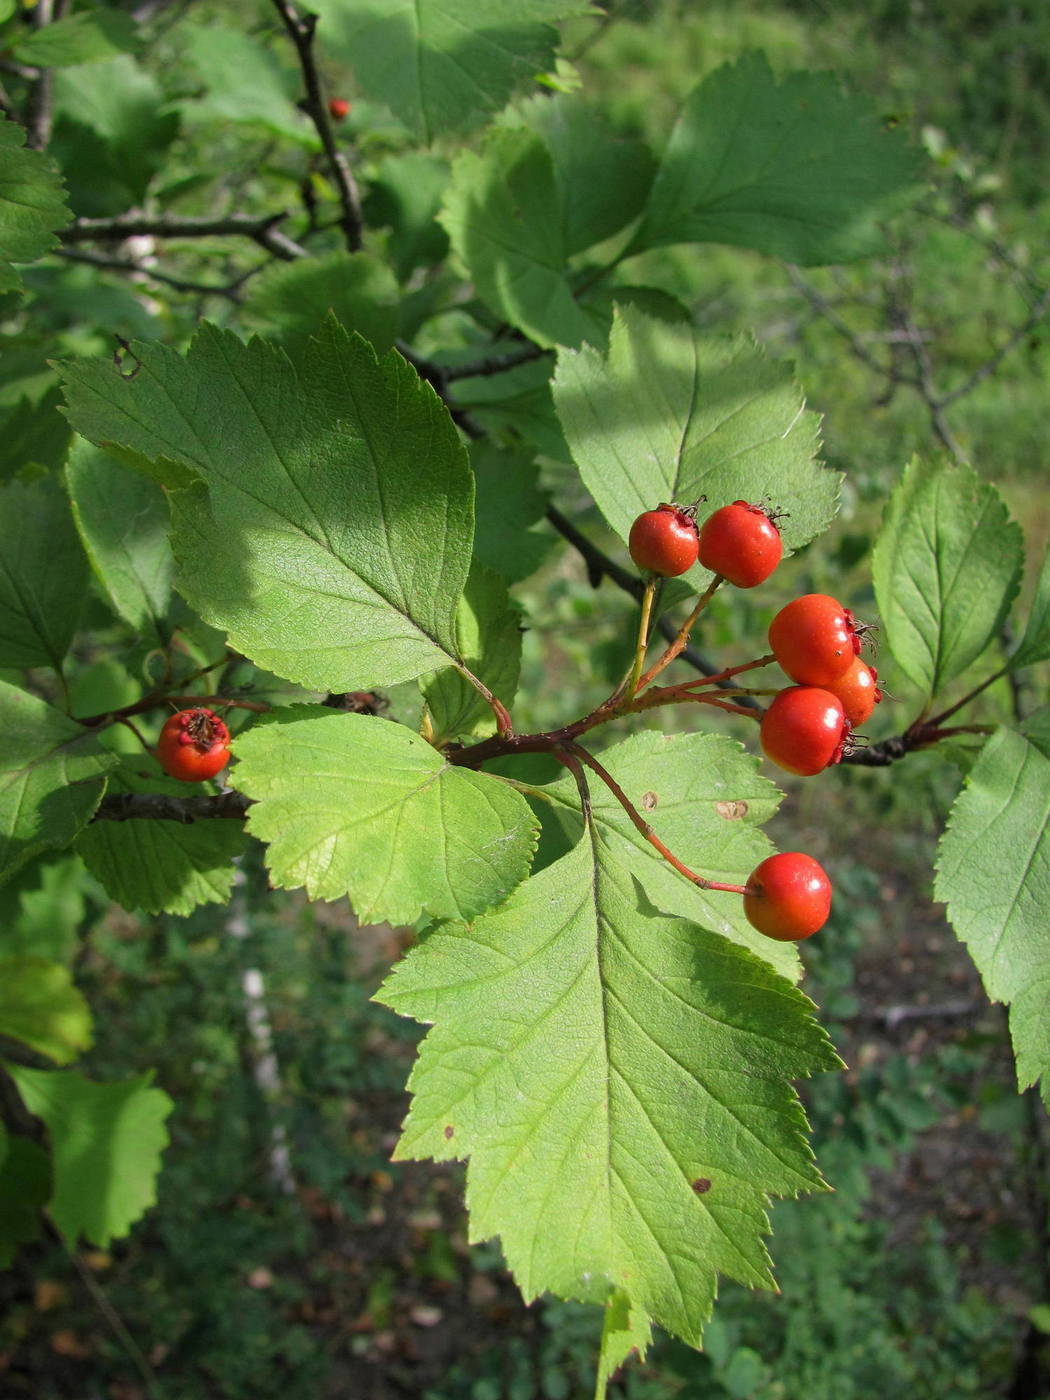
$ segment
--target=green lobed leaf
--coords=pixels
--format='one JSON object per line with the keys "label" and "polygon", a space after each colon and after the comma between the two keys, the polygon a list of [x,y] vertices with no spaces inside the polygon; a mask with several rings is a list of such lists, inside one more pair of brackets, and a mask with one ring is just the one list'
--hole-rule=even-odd
{"label": "green lobed leaf", "polygon": [[[227,904],[233,887],[236,860],[247,848],[247,836],[239,822],[229,819],[200,820],[189,824],[134,818],[126,821],[94,821],[77,837],[76,849],[91,873],[98,879],[112,899],[126,909],[156,914],[163,912],[183,916],[205,903]],[[184,784],[154,776],[142,777],[128,764],[110,778],[111,792],[163,793],[184,797],[188,789]]]}
{"label": "green lobed leaf", "polygon": [[[783,796],[779,789],[760,773],[760,760],[728,737],[704,732],[666,734],[647,729],[600,753],[600,760],[659,838],[690,870],[721,883],[744,884],[755,867],[773,851],[761,827],[773,817]],[[747,948],[793,982],[798,980],[801,970],[796,944],[772,940],[758,933],[745,918],[741,898],[724,892],[707,892],[684,879],[639,832],[611,792],[594,776],[589,781],[593,817],[609,846],[631,868],[652,903],[666,913],[686,918]],[[562,778],[542,789],[571,819],[574,833],[580,830],[580,799],[574,779]]]}
{"label": "green lobed leaf", "polygon": [[107,59],[136,48],[138,40],[138,27],[132,16],[113,10],[101,8],[62,17],[40,29],[30,30],[14,44],[13,51],[19,62],[43,68],[65,67]]}
{"label": "green lobed leaf", "polygon": [[21,277],[11,264],[29,262],[41,257],[57,245],[56,231],[65,227],[73,217],[66,202],[62,180],[42,153],[24,148],[25,130],[13,121],[0,118],[0,293],[17,290],[21,287]]}
{"label": "green lobed leaf", "polygon": [[1014,669],[1050,659],[1050,549],[1044,557],[1024,636],[1009,662],[1010,668]]}
{"label": "green lobed leaf", "polygon": [[477,376],[454,381],[450,387],[454,404],[464,409],[491,437],[502,437],[508,432],[544,455],[559,461],[570,461],[571,457],[554,409],[550,380],[553,364],[553,356],[545,356],[540,359],[491,376]]}
{"label": "green lobed leaf", "polygon": [[512,583],[528,577],[538,569],[550,552],[554,539],[549,532],[541,533],[531,528],[543,519],[549,500],[539,485],[539,470],[531,453],[501,450],[487,436],[472,445],[471,456],[476,488],[476,530],[474,549],[476,559]]}
{"label": "green lobed leaf", "polygon": [[167,160],[169,149],[180,129],[179,111],[172,110],[157,78],[128,53],[114,58],[56,71],[53,76],[55,107],[58,119],[51,147],[69,182],[71,202],[79,215],[102,216],[119,213],[144,199],[152,178]]}
{"label": "green lobed leaf", "polygon": [[92,1017],[85,999],[73,984],[69,970],[64,966],[41,957],[23,956],[11,958],[0,958],[0,1035],[16,1040],[59,1064],[67,1064],[92,1044]]}
{"label": "green lobed leaf", "polygon": [[566,266],[568,255],[560,206],[560,194],[551,155],[541,137],[530,129],[502,127],[489,130],[480,153],[465,151],[455,160],[441,218],[457,254],[474,283],[479,297],[497,314],[542,346],[578,346],[586,340],[603,345],[607,334],[604,318],[590,314],[574,297]]}
{"label": "green lobed leaf", "polygon": [[663,156],[652,187],[646,215],[630,251],[683,242],[713,242],[744,246],[803,265],[844,262],[879,253],[887,246],[878,224],[918,194],[922,171],[919,158],[900,131],[886,130],[869,98],[843,95],[833,74],[801,72],[790,74],[778,85],[764,54],[755,52],[710,73],[687,100]]}
{"label": "green lobed leaf", "polygon": [[[621,136],[602,116],[576,95],[537,96],[507,115],[506,122],[535,132],[541,137],[551,157],[558,197],[563,245],[567,256],[577,254],[617,233],[638,216],[644,206],[656,165],[647,147],[637,139]],[[548,219],[555,213],[548,209]]]}
{"label": "green lobed leaf", "polygon": [[[517,689],[521,657],[521,611],[510,599],[505,581],[489,569],[475,563],[459,606],[458,629],[459,651],[472,674],[483,683],[509,709]],[[480,730],[493,732],[495,714],[481,693],[457,671],[449,667],[426,682],[422,688],[434,731],[431,742],[438,748],[453,738],[466,738]]]}
{"label": "green lobed leaf", "polygon": [[0,666],[16,668],[45,665],[60,671],[82,611],[89,576],[88,563],[76,532],[68,497],[58,484],[46,478],[33,481],[11,481],[0,488]]}
{"label": "green lobed leaf", "polygon": [[61,391],[55,386],[44,393],[37,402],[25,396],[4,412],[0,424],[0,479],[7,480],[29,464],[57,470],[64,464],[71,437],[69,426],[59,410]]}
{"label": "green lobed leaf", "polygon": [[167,501],[160,486],[119,464],[81,437],[75,441],[67,469],[67,480],[77,530],[93,571],[115,611],[139,633],[149,628],[164,637],[162,622],[170,604],[174,562],[168,537],[170,518]]}
{"label": "green lobed leaf", "polygon": [[258,339],[246,344],[207,325],[199,332],[185,357],[159,346],[134,345],[143,367],[134,379],[122,379],[109,365],[83,361],[67,368],[70,417],[83,434],[175,487],[198,479],[194,489],[171,491],[179,589],[206,622],[229,633],[230,644],[263,668],[312,688],[339,692],[396,684],[456,661],[456,607],[465,582],[471,556],[473,487],[466,455],[444,405],[395,351],[378,360],[370,346],[329,319],[294,364],[282,351]]}
{"label": "green lobed leaf", "polygon": [[470,130],[500,111],[515,91],[552,66],[560,36],[552,23],[590,10],[589,0],[517,0],[510,6],[503,0],[315,0],[314,8],[321,17],[318,35],[323,45],[350,64],[364,92],[387,105],[417,139],[429,143],[437,136]]}
{"label": "green lobed leaf", "polygon": [[262,328],[285,344],[297,348],[318,331],[327,314],[331,311],[346,330],[359,332],[380,354],[389,351],[399,333],[401,291],[388,265],[366,253],[336,252],[288,263],[277,263],[251,283],[246,315],[249,324]]}
{"label": "green lobed leaf", "polygon": [[595,1400],[605,1400],[609,1381],[633,1352],[643,1361],[652,1339],[651,1325],[644,1310],[633,1307],[629,1295],[617,1289],[610,1297],[605,1309],[596,1382]]}
{"label": "green lobed leaf", "polygon": [[388,156],[378,163],[365,202],[365,214],[370,227],[387,227],[391,230],[386,250],[399,281],[407,281],[418,266],[430,267],[444,259],[448,250],[448,238],[436,219],[449,177],[448,161],[421,151],[409,151],[396,155]]}
{"label": "green lobed leaf", "polygon": [[318,707],[296,706],[274,713],[235,741],[235,785],[254,800],[248,814],[249,832],[268,844],[267,861],[273,883],[282,888],[305,887],[311,898],[334,900],[347,894],[361,922],[414,923],[423,913],[435,918],[470,917],[504,899],[526,876],[535,844],[537,824],[521,795],[497,778],[450,765],[440,753],[404,726],[370,716],[318,711]]}
{"label": "green lobed leaf", "polygon": [[36,697],[0,681],[0,880],[5,879],[40,851],[68,845],[91,818],[103,794],[106,772],[120,761],[100,745],[96,735]]}
{"label": "green lobed leaf", "polygon": [[[804,398],[788,364],[771,360],[748,338],[707,337],[684,325],[655,320],[631,307],[617,309],[606,358],[591,349],[560,352],[554,383],[555,405],[576,464],[600,510],[625,543],[637,515],[664,500],[688,503],[706,494],[706,514],[739,497],[753,502],[767,498],[789,514],[781,526],[786,549],[796,549],[827,527],[836,509],[839,477],[817,462],[819,418],[804,408]],[[697,589],[711,576],[697,564],[685,577]]]}
{"label": "green lobed leaf", "polygon": [[1050,952],[1046,913],[1050,896],[1050,708],[1034,715],[1021,733],[1001,728],[989,739],[954,804],[938,849],[935,897],[946,903],[948,916],[978,968],[990,998],[1010,1004],[1010,1028],[1016,1054],[1018,1082],[1022,1090],[1043,1076],[1043,1096],[1050,1102]]}
{"label": "green lobed leaf", "polygon": [[14,1080],[27,1109],[46,1124],[52,1150],[53,1193],[48,1208],[52,1219],[71,1247],[82,1237],[101,1248],[124,1235],[155,1201],[155,1182],[168,1136],[164,1123],[175,1105],[164,1092],[150,1087],[152,1072],[121,1083],[104,1084],[92,1082],[71,1071],[44,1071],[8,1064],[7,1071]]}
{"label": "green lobed leaf", "polygon": [[90,880],[76,856],[42,856],[31,860],[0,886],[0,957],[31,955],[65,963],[71,960],[77,946],[77,930],[85,913],[85,886]]}
{"label": "green lobed leaf", "polygon": [[[34,1242],[40,1234],[42,1209],[46,1204],[51,1192],[50,1167],[46,1153],[37,1144],[22,1136],[7,1135],[5,1154],[0,1146],[0,1268],[8,1268],[12,1262],[19,1245]],[[0,1126],[0,1145],[5,1137]]]}
{"label": "green lobed leaf", "polygon": [[283,64],[277,53],[249,34],[213,21],[206,25],[188,26],[185,31],[190,66],[207,91],[189,107],[187,115],[197,120],[248,125],[296,142],[310,149],[319,148],[319,140],[312,124],[298,107],[299,76],[289,64]]}
{"label": "green lobed leaf", "polygon": [[1023,562],[1023,539],[994,486],[982,482],[972,468],[942,460],[930,465],[914,457],[890,497],[873,555],[872,572],[885,640],[902,670],[926,696],[933,696],[977,659],[997,633],[1018,588]]}
{"label": "green lobed leaf", "polygon": [[543,1291],[603,1304],[618,1289],[636,1312],[636,1330],[647,1317],[695,1344],[710,1310],[719,1272],[753,1286],[771,1286],[769,1262],[762,1240],[770,1195],[792,1195],[822,1186],[805,1137],[806,1121],[789,1080],[839,1064],[805,997],[755,957],[722,937],[657,910],[599,830],[520,888],[502,907],[469,924],[439,926],[396,967],[378,995],[394,1010],[432,1024],[409,1082],[413,1100],[396,1157],[468,1158],[467,1199],[473,1240],[500,1235],[505,1256],[527,1300]]}

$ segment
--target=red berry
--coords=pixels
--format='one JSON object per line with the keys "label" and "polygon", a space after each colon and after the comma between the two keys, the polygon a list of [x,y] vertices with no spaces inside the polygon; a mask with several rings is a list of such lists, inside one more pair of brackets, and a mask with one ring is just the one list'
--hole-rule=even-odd
{"label": "red berry", "polygon": [[842,703],[829,691],[815,687],[797,686],[782,690],[772,701],[761,721],[760,740],[763,751],[770,760],[787,771],[802,775],[813,775],[841,759],[849,732]]}
{"label": "red berry", "polygon": [[699,534],[699,561],[703,566],[741,588],[751,588],[765,581],[774,571],[782,558],[783,548],[779,529],[774,518],[760,506],[739,500],[716,511],[704,522]]}
{"label": "red berry", "polygon": [[865,723],[872,713],[875,706],[882,698],[882,693],[877,684],[877,670],[865,663],[860,656],[855,656],[851,665],[844,675],[831,682],[827,682],[823,688],[836,696],[842,703],[846,718],[851,728],[856,729]]}
{"label": "red berry", "polygon": [[800,852],[774,854],[759,864],[748,879],[743,900],[745,916],[755,929],[769,937],[781,941],[801,940],[809,937],[823,926],[830,912],[832,890],[829,878],[818,862],[808,855]]}
{"label": "red berry", "polygon": [[225,767],[229,760],[230,733],[225,723],[210,709],[197,708],[177,712],[169,717],[163,727],[157,744],[156,755],[163,769],[170,777],[187,782],[198,782],[213,777]]}
{"label": "red berry", "polygon": [[328,109],[331,116],[335,121],[340,121],[344,120],[351,110],[351,104],[348,100],[343,98],[333,97],[328,101]]}
{"label": "red berry", "polygon": [[850,667],[860,648],[863,629],[850,611],[828,594],[806,594],[786,605],[773,619],[768,632],[770,646],[779,664],[790,678],[804,685],[821,686],[842,676]]}
{"label": "red berry", "polygon": [[694,508],[662,503],[657,508],[643,513],[633,522],[629,537],[629,550],[633,561],[642,571],[666,577],[678,576],[686,572],[697,560],[699,544]]}

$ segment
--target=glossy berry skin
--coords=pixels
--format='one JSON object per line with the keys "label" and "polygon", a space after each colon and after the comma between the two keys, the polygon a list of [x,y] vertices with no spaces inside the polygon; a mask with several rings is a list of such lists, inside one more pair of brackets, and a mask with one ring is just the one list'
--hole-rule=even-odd
{"label": "glossy berry skin", "polygon": [[699,561],[703,566],[741,588],[752,588],[765,581],[775,570],[782,558],[783,549],[779,528],[762,507],[738,500],[714,512],[701,527],[699,539]]}
{"label": "glossy berry skin", "polygon": [[765,755],[780,767],[795,774],[809,776],[840,760],[849,731],[841,701],[829,691],[817,687],[797,686],[781,691],[773,700],[762,718],[760,729],[760,742]]}
{"label": "glossy berry skin", "polygon": [[351,110],[351,104],[348,100],[343,98],[333,97],[328,101],[328,109],[331,116],[335,121],[340,121],[344,120]]}
{"label": "glossy berry skin", "polygon": [[748,879],[743,900],[745,917],[760,933],[779,941],[793,941],[808,938],[823,926],[830,912],[832,889],[828,876],[816,860],[801,852],[786,852],[770,856],[756,868]]}
{"label": "glossy berry skin", "polygon": [[697,527],[693,515],[688,511],[674,504],[661,503],[656,509],[644,512],[634,521],[629,534],[629,550],[633,562],[644,572],[666,577],[680,576],[697,562],[699,544]]}
{"label": "glossy berry skin", "polygon": [[771,623],[768,634],[770,646],[780,666],[791,679],[803,685],[822,686],[848,672],[861,646],[860,632],[853,614],[830,595],[808,594],[795,599],[778,612]]}
{"label": "glossy berry skin", "polygon": [[164,724],[157,744],[156,755],[164,771],[171,777],[184,782],[199,782],[213,777],[225,767],[229,760],[230,733],[224,722],[210,709],[198,708],[176,712]]}
{"label": "glossy berry skin", "polygon": [[837,697],[842,703],[846,718],[851,727],[855,729],[862,725],[870,718],[875,706],[882,698],[882,693],[877,684],[877,670],[865,663],[860,656],[855,656],[850,667],[843,676],[825,684],[824,688]]}

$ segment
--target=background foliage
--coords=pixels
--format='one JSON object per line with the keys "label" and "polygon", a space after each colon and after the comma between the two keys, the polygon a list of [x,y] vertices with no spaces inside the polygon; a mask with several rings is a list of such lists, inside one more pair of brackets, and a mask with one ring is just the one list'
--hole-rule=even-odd
{"label": "background foliage", "polygon": [[[85,8],[45,26],[13,9],[4,22],[4,103],[15,106],[30,64],[50,74],[49,146],[79,220],[140,218],[118,246],[65,234],[57,181],[4,124],[0,192],[15,205],[30,170],[34,202],[3,231],[0,475],[9,478],[7,552],[66,631],[43,629],[1,585],[9,725],[33,699],[16,687],[73,648],[61,678],[81,716],[128,703],[170,627],[168,555],[141,528],[128,558],[120,525],[129,513],[167,528],[161,492],[81,440],[71,456],[48,362],[82,354],[110,367],[114,335],[156,343],[156,363],[172,365],[201,317],[280,340],[296,358],[328,307],[383,352],[399,339],[444,359],[449,397],[489,430],[516,430],[546,453],[542,474],[523,469],[508,507],[506,458],[478,447],[479,520],[522,522],[483,562],[524,580],[523,718],[540,727],[593,704],[623,667],[629,601],[590,582],[542,521],[546,496],[611,549],[616,540],[564,468],[574,412],[556,418],[544,389],[552,356],[524,359],[495,376],[455,377],[501,320],[523,327],[541,347],[580,344],[608,324],[608,299],[574,297],[561,268],[573,256],[577,273],[644,205],[650,150],[671,143],[619,288],[626,303],[607,365],[587,350],[560,358],[559,393],[598,395],[644,315],[668,316],[660,292],[688,306],[700,355],[705,331],[757,336],[736,353],[793,407],[784,360],[797,359],[812,406],[824,413],[825,461],[844,476],[838,521],[760,601],[737,593],[704,628],[702,644],[723,652],[761,634],[778,590],[828,589],[873,612],[865,559],[892,484],[902,525],[938,524],[936,455],[973,460],[977,496],[994,478],[1038,559],[1050,530],[1039,407],[1046,382],[1047,218],[1040,173],[1050,137],[1044,7],[763,5],[613,4],[596,20],[574,4],[518,3],[509,41],[463,52],[454,16],[420,35],[422,63],[406,65],[404,16],[363,0],[319,6],[323,79],[354,102],[339,144],[351,151],[375,243],[354,261],[341,251],[339,183],[299,108],[300,70],[276,15],[201,0],[192,7]],[[129,1240],[105,1201],[53,1199],[54,1222],[74,1239],[82,1223],[97,1248],[71,1252],[54,1240],[29,1243],[4,1281],[0,1384],[16,1395],[213,1396],[354,1394],[478,1399],[589,1395],[599,1321],[581,1306],[544,1301],[523,1312],[494,1246],[466,1251],[458,1169],[391,1162],[416,1029],[368,1000],[407,936],[392,927],[363,934],[342,909],[271,894],[253,856],[232,876],[240,829],[220,822],[227,851],[185,829],[157,844],[143,822],[133,863],[100,822],[77,841],[89,878],[15,828],[19,873],[1,889],[0,958],[71,961],[76,981],[38,984],[52,1011],[44,1044],[75,1101],[83,1070],[144,1156],[165,1118],[171,1133],[153,1209]],[[725,1286],[702,1355],[667,1340],[617,1384],[629,1396],[865,1397],[893,1382],[904,1395],[1044,1395],[1048,1278],[1045,1121],[1032,1092],[1017,1097],[1006,1026],[929,899],[934,843],[964,771],[975,779],[942,853],[939,880],[999,807],[1017,768],[1050,757],[1037,724],[946,767],[921,753],[889,772],[849,770],[817,792],[796,783],[772,832],[826,859],[839,892],[833,924],[806,956],[808,983],[851,1070],[815,1080],[804,1093],[820,1162],[837,1192],[777,1209],[773,1247],[781,1297]],[[764,114],[787,94],[828,101],[828,88],[775,88],[759,46],[777,74],[829,66],[925,148],[934,172],[912,217],[843,228],[830,209],[828,259],[880,252],[858,266],[802,269],[791,233],[820,192],[769,209],[737,240],[749,201],[708,187],[720,220],[672,226],[660,191],[697,180],[690,126],[705,102],[732,107],[734,74],[770,84]],[[1045,606],[1047,587],[1021,577],[1017,530],[1002,518],[957,546],[961,568],[948,637],[902,639],[892,604],[898,571],[876,555],[875,582],[894,657],[882,674],[903,705],[934,675],[950,684],[1003,620],[987,581]],[[583,88],[603,117],[569,128],[558,101],[535,96],[468,150],[415,148],[437,129],[471,134],[538,78],[545,90]],[[56,732],[85,801],[102,772],[134,791],[133,736],[108,730],[101,743]],[[88,559],[106,561],[107,605],[142,637],[134,657],[80,571],[57,567],[76,539],[47,473],[65,469]],[[788,523],[801,547],[830,519],[830,473],[807,477],[816,425],[801,419],[784,464],[811,485],[812,509]],[[1046,700],[1045,670],[994,684],[979,702],[988,723]],[[492,256],[516,197],[535,199],[546,220],[543,242]],[[3,1161],[10,1199],[31,1203],[46,1170],[29,1141]],[[276,833],[282,780],[259,741],[243,745],[247,791],[273,794]],[[24,1103],[47,1118],[57,1163],[76,1123],[34,1098],[34,1069],[18,1070]],[[287,704],[300,696],[289,683],[233,667],[226,683]],[[595,161],[623,192],[622,222],[586,202]],[[192,870],[194,911],[138,920],[110,900],[161,910]],[[1000,847],[1014,850],[1046,813],[1008,811]],[[157,239],[153,211],[225,226]],[[27,1001],[10,978],[0,992],[0,1029],[25,1035],[11,1009]],[[32,1239],[27,1215],[0,1205],[0,1240]],[[465,304],[448,254],[469,264],[483,308]],[[428,704],[456,731],[463,695],[429,693]],[[185,639],[199,663],[212,659],[216,636],[196,622]],[[813,153],[812,171],[852,169],[846,145]],[[230,628],[209,587],[189,585],[208,622]],[[207,379],[220,381],[219,335],[197,345]],[[614,527],[640,508],[626,495],[601,502]],[[292,261],[282,207],[315,257]],[[471,623],[447,610],[434,626],[453,644]],[[214,550],[181,560],[184,583],[214,565]],[[172,486],[185,456],[174,445],[154,476]],[[988,987],[1026,1019],[1025,987]],[[214,416],[234,438],[253,429],[230,419],[216,389]],[[546,860],[565,846],[555,822],[539,833]],[[963,938],[980,889],[952,911]],[[399,653],[392,683],[428,667]],[[396,923],[418,916],[412,900],[382,910]],[[655,334],[676,346],[686,332],[665,318]],[[746,150],[702,153],[744,169]],[[393,688],[393,713],[410,715],[413,699]],[[837,98],[848,133],[855,99]],[[48,547],[18,526],[32,517]]]}

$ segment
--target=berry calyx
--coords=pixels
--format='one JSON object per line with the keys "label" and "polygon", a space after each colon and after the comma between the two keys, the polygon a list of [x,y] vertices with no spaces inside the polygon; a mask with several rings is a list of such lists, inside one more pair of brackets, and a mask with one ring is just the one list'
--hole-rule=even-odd
{"label": "berry calyx", "polygon": [[867,630],[836,598],[822,594],[807,594],[792,601],[779,611],[770,625],[768,634],[770,647],[781,667],[790,678],[803,685],[822,686],[844,675],[860,650],[862,634]]}
{"label": "berry calyx", "polygon": [[697,562],[699,540],[696,522],[696,507],[665,503],[660,503],[656,509],[645,512],[638,516],[632,525],[628,541],[631,558],[638,568],[645,572],[665,577],[674,577],[683,574]]}
{"label": "berry calyx", "polygon": [[229,760],[230,733],[225,723],[209,708],[196,708],[177,712],[169,717],[161,730],[155,754],[165,772],[172,778],[187,782],[199,782],[213,777],[225,767]]}
{"label": "berry calyx", "polygon": [[765,581],[775,570],[782,558],[783,548],[775,513],[767,512],[762,506],[738,500],[716,511],[704,522],[699,535],[699,561],[703,566],[741,588],[752,588]]}
{"label": "berry calyx", "polygon": [[823,926],[830,912],[832,889],[829,878],[818,862],[802,852],[786,852],[770,856],[756,867],[747,881],[743,898],[745,916],[754,928],[764,935],[779,941],[793,941],[808,938]]}
{"label": "berry calyx", "polygon": [[855,656],[849,669],[840,677],[833,681],[825,683],[824,688],[837,697],[843,705],[846,719],[854,730],[864,724],[872,714],[875,706],[882,698],[882,693],[877,684],[877,669],[869,666],[860,656]]}
{"label": "berry calyx", "polygon": [[850,730],[841,701],[830,691],[815,687],[797,686],[782,690],[773,700],[763,716],[760,728],[760,744],[766,756],[784,770],[800,775],[811,776],[841,759],[848,743]]}
{"label": "berry calyx", "polygon": [[336,97],[329,99],[328,106],[329,113],[332,118],[337,121],[343,121],[351,110],[351,104],[347,99]]}

